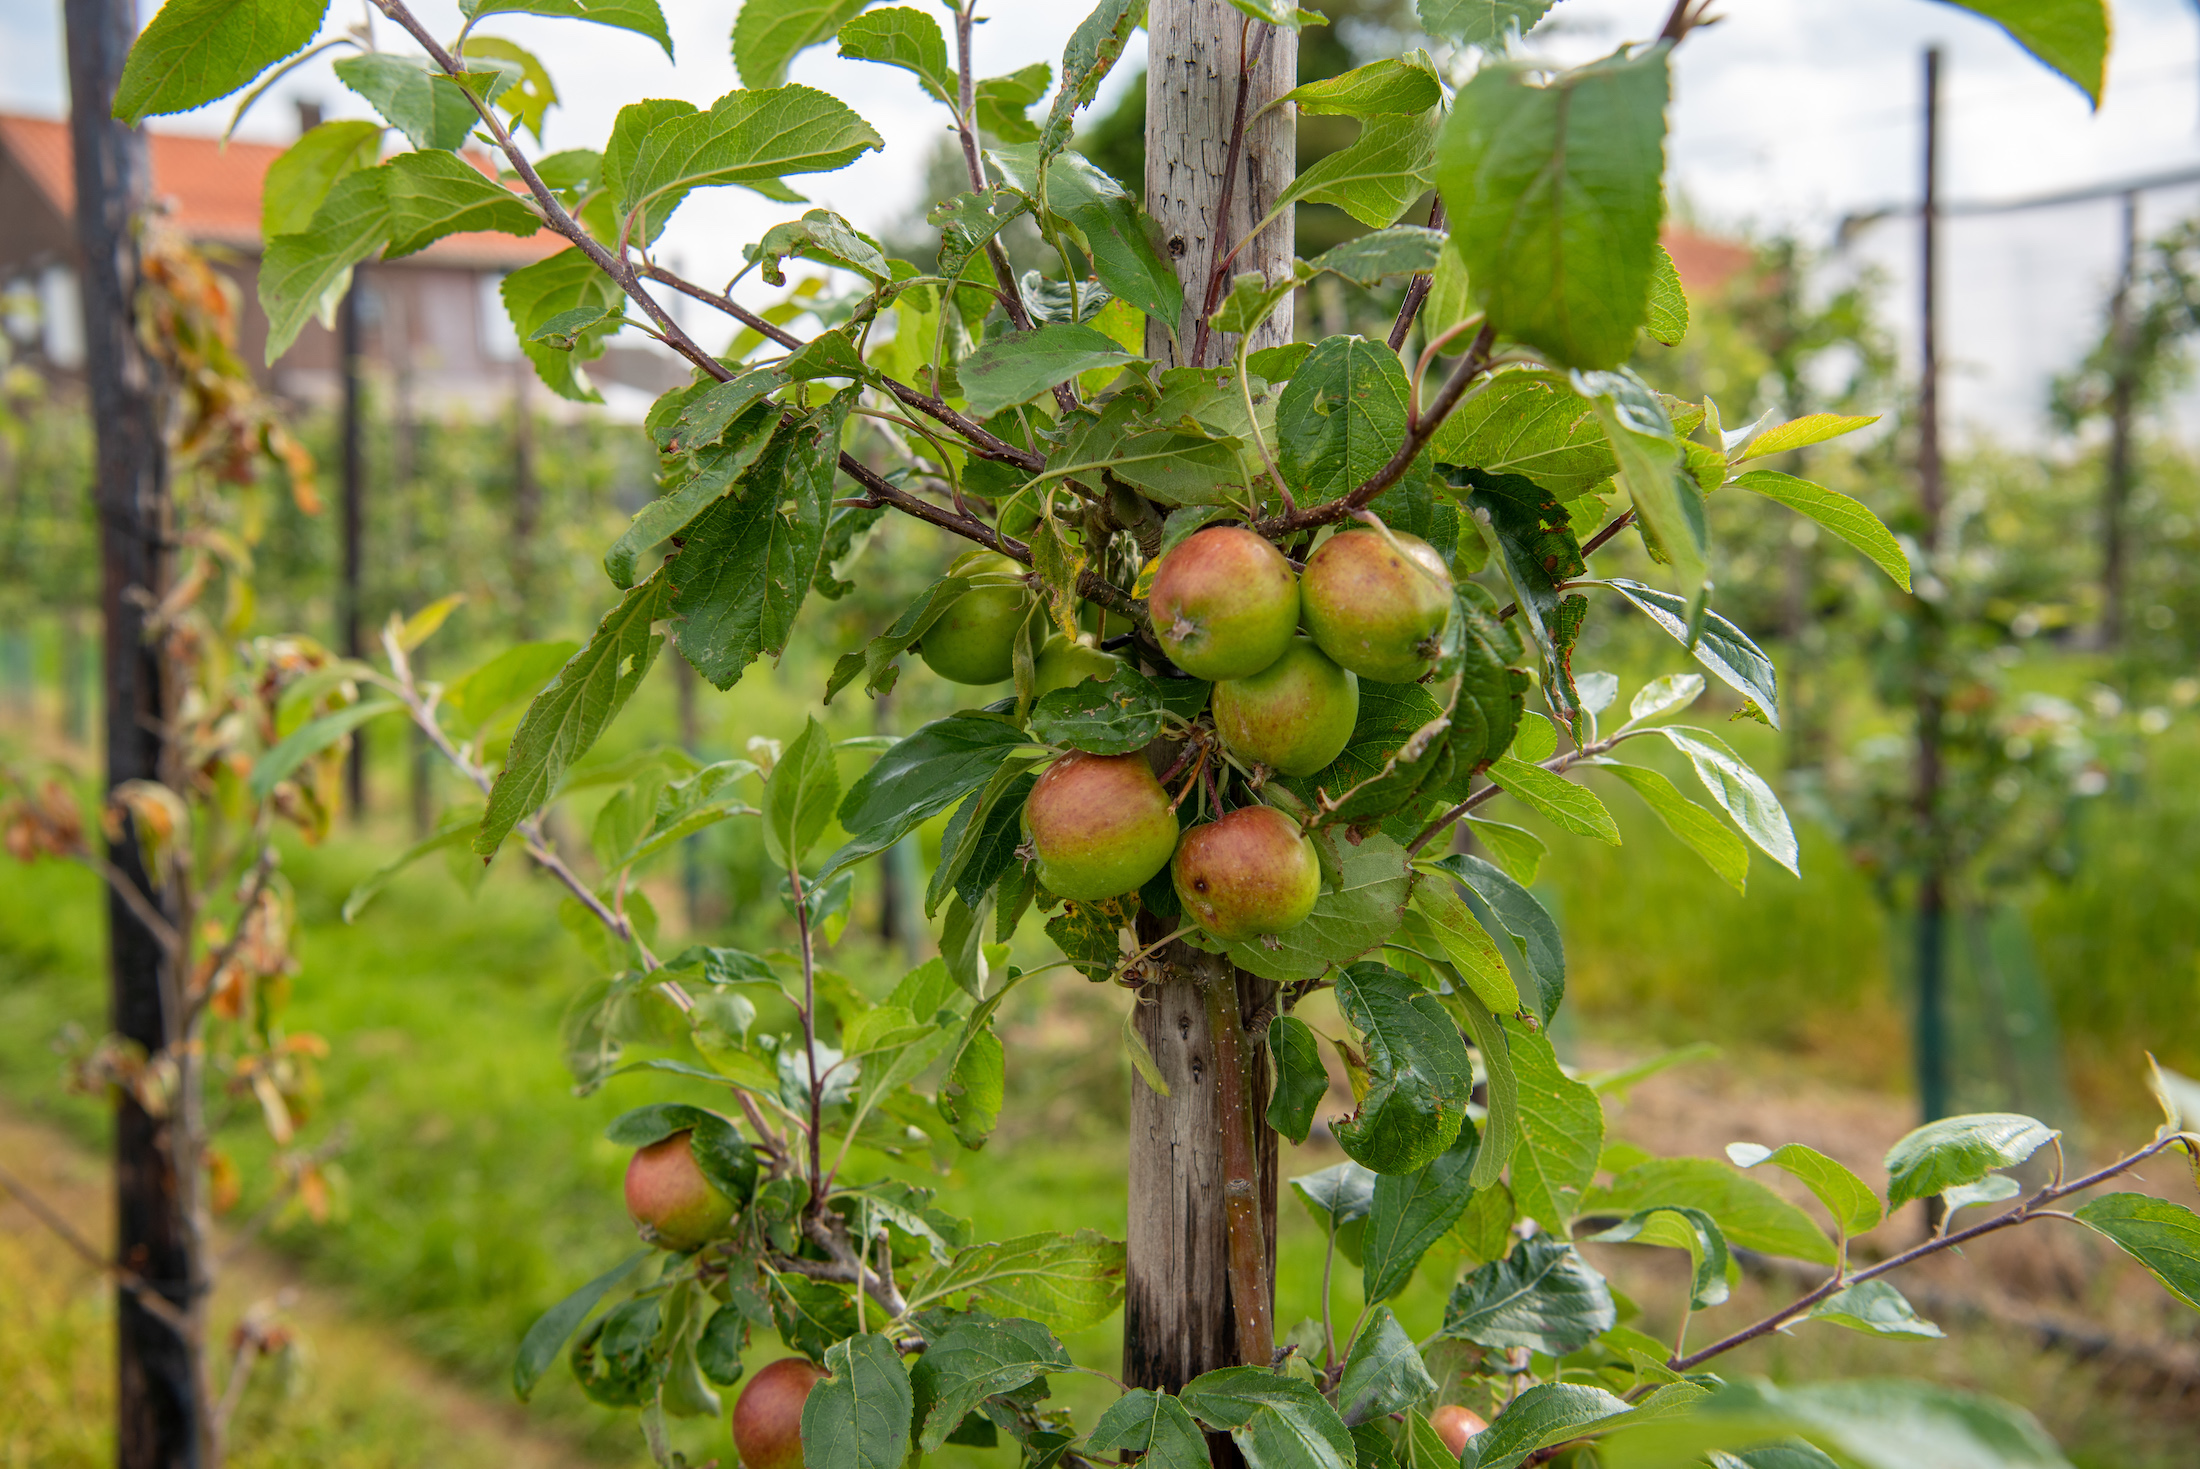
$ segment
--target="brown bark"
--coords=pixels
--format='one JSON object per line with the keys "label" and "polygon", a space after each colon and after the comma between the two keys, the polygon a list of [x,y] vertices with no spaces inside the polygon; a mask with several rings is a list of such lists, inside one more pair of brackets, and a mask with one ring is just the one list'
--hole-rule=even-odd
{"label": "brown bark", "polygon": [[[163,389],[157,365],[140,346],[134,311],[141,277],[137,227],[151,199],[151,181],[144,137],[111,118],[111,103],[138,20],[132,0],[66,0],[65,16],[88,386],[96,434],[96,492],[101,537],[106,785],[165,776],[163,732],[172,706],[157,650],[145,637],[145,614],[169,586],[174,532],[162,427]],[[196,1180],[177,1165],[171,1125],[151,1115],[127,1091],[117,1091],[114,1144],[116,1211],[115,1260],[195,1321],[205,1275],[191,1218]],[[205,1463],[210,1451],[199,1338],[183,1336],[148,1312],[129,1288],[116,1288],[117,1462],[124,1469],[168,1469]],[[155,1053],[181,1038],[181,1000],[158,941],[119,894],[109,893],[110,1020],[115,1033]],[[164,902],[146,879],[134,840],[124,838],[109,854],[125,879],[156,905]]]}

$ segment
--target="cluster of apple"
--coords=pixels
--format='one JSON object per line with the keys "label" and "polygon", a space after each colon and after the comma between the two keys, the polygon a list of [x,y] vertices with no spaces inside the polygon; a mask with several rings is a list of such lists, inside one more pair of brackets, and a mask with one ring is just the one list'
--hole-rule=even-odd
{"label": "cluster of apple", "polygon": [[[1249,529],[1227,525],[1200,530],[1166,553],[1152,579],[1148,604],[1158,647],[1184,674],[1211,682],[1212,735],[1236,760],[1288,776],[1310,776],[1330,765],[1347,746],[1358,716],[1360,678],[1403,684],[1431,672],[1452,599],[1452,580],[1442,557],[1426,542],[1377,523],[1342,530],[1318,545],[1299,573],[1275,546]],[[1040,881],[1048,891],[1074,901],[1101,901],[1138,889],[1167,866],[1183,910],[1213,937],[1228,942],[1281,933],[1304,921],[1317,900],[1320,879],[1314,848],[1291,817],[1267,805],[1244,805],[1180,834],[1176,805],[1144,754],[1106,755],[1073,752],[1051,765],[1037,781],[1024,809],[1024,827]],[[1007,577],[966,594],[927,632],[919,651],[932,669],[957,682],[998,682],[1011,672],[1013,633],[1025,611],[1022,587]],[[1041,652],[1035,672],[1040,695],[1091,677],[1106,680],[1118,664],[1107,654],[1056,635]]]}

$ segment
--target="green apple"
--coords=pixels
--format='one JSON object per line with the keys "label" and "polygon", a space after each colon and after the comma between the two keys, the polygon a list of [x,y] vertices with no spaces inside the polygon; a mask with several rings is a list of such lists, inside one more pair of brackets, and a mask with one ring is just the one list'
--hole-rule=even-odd
{"label": "green apple", "polygon": [[1052,893],[1076,901],[1101,901],[1137,889],[1165,867],[1177,844],[1179,825],[1168,797],[1142,754],[1104,756],[1074,751],[1049,766],[1035,784],[1024,808],[1023,825],[1036,858],[1038,881]]}
{"label": "green apple", "polygon": [[1014,641],[1030,609],[1030,596],[1021,579],[1026,569],[1006,556],[981,556],[956,574],[985,580],[991,584],[975,586],[956,599],[925,631],[917,649],[923,660],[936,674],[953,682],[972,685],[994,685],[1013,677]]}
{"label": "green apple", "polygon": [[1248,806],[1226,813],[1220,819],[1185,832],[1172,865],[1173,885],[1186,914],[1217,940],[1235,941],[1284,932],[1304,921],[1314,908],[1320,894],[1320,871],[1313,843],[1289,817],[1269,806]]}
{"label": "green apple", "polygon": [[1416,682],[1433,668],[1452,599],[1452,582],[1442,557],[1426,542],[1409,534],[1354,527],[1331,536],[1308,559],[1302,582],[1302,616],[1305,627],[1326,655],[1364,679],[1393,683]]}
{"label": "green apple", "polygon": [[1359,704],[1357,676],[1332,661],[1311,639],[1300,636],[1270,666],[1248,677],[1216,683],[1211,697],[1215,728],[1230,751],[1291,776],[1308,776],[1328,766],[1347,746],[1356,722]]}
{"label": "green apple", "polygon": [[1300,615],[1300,587],[1289,562],[1266,539],[1243,527],[1219,526],[1200,530],[1166,553],[1150,587],[1149,608],[1155,635],[1163,651],[1185,673],[1206,680],[1238,679],[1260,671],[1282,655],[1297,628]]}

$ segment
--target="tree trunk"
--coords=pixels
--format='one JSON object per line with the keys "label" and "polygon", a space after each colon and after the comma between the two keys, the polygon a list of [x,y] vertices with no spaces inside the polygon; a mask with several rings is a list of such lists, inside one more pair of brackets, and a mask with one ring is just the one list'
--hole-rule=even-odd
{"label": "tree trunk", "polygon": [[[158,369],[139,344],[134,312],[140,272],[136,227],[151,197],[144,137],[111,118],[111,103],[138,20],[133,0],[65,0],[65,17],[88,381],[95,433],[104,626],[106,787],[164,776],[163,730],[172,704],[156,651],[144,638],[144,614],[167,590],[173,529],[167,485]],[[120,1288],[116,1292],[117,1462],[124,1469],[168,1469],[205,1463],[207,1419],[196,1341],[180,1337]],[[196,1180],[178,1174],[165,1126],[118,1089],[115,1122],[116,1259],[185,1312],[196,1306],[203,1275],[188,1214]],[[159,943],[118,896],[109,895],[111,1025],[116,1033],[156,1053],[177,1039],[180,1004]],[[157,901],[128,836],[109,854],[126,879]]]}
{"label": "tree trunk", "polygon": [[[1129,1156],[1124,1376],[1128,1385],[1171,1391],[1212,1369],[1271,1358],[1278,1140],[1262,1119],[1270,1074],[1260,1028],[1232,1035],[1274,1002],[1274,985],[1178,943],[1165,950],[1162,980],[1140,987],[1136,1025],[1170,1090],[1167,1097],[1134,1079]],[[1233,359],[1237,341],[1217,335],[1198,347],[1202,306],[1235,275],[1257,270],[1273,281],[1289,270],[1293,223],[1289,211],[1218,270],[1218,264],[1264,215],[1295,172],[1295,119],[1286,107],[1247,129],[1231,168],[1233,125],[1295,85],[1296,36],[1255,22],[1223,0],[1155,0],[1148,17],[1149,55],[1145,198],[1184,286],[1185,306],[1175,341],[1161,325],[1149,323],[1147,350],[1160,361],[1216,365]],[[1289,302],[1254,336],[1255,349],[1291,340]],[[1232,1286],[1232,1203],[1238,1215],[1238,1281],[1258,1277],[1253,1301]],[[1226,1436],[1215,1435],[1209,1442],[1216,1469],[1234,1469],[1243,1462]],[[1210,1017],[1209,986],[1230,988]],[[1148,943],[1169,931],[1148,915]]]}

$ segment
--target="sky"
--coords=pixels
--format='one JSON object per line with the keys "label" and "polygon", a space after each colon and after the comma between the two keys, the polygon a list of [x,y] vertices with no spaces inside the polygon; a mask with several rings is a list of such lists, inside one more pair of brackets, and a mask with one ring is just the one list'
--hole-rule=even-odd
{"label": "sky", "polygon": [[[1789,233],[1829,251],[1842,217],[1914,201],[1919,186],[1921,50],[1943,48],[1943,197],[1956,202],[1998,201],[2200,166],[2200,0],[2114,0],[2115,37],[2104,104],[2096,113],[2077,89],[2037,64],[1994,26],[1937,0],[1726,0],[1723,22],[1692,34],[1677,53],[1668,145],[1674,206],[1706,230]],[[2106,202],[1951,222],[1942,276],[1948,413],[1956,432],[2036,439],[2049,377],[2081,354],[2097,329],[2120,249],[2120,206]],[[703,105],[738,85],[726,40],[738,0],[671,0],[665,5],[679,66],[639,35],[571,21],[501,15],[480,28],[534,49],[555,77],[563,103],[550,113],[546,148],[600,145],[624,100],[677,95]],[[883,228],[919,207],[925,164],[946,121],[906,72],[838,59],[824,46],[797,58],[789,78],[842,96],[876,127],[888,144],[842,172],[792,180],[803,192],[868,229]],[[659,256],[699,279],[722,278],[739,266],[741,246],[796,211],[732,187],[697,193],[675,218]],[[57,115],[66,104],[57,0],[0,0],[0,109]],[[1522,49],[1559,62],[1582,62],[1656,33],[1669,0],[1563,0]],[[994,0],[997,13],[977,30],[981,76],[1056,59],[1086,7],[1080,0]],[[1888,283],[1883,312],[1909,350],[1917,316],[1916,227],[1897,218],[1861,230],[1829,264],[1835,277],[1870,265]],[[331,116],[365,116],[368,110],[318,61],[293,72],[245,119],[240,134],[278,143],[296,134],[294,99],[318,99]],[[2142,202],[2142,230],[2155,233],[2200,208],[2200,187],[2150,193]],[[415,9],[439,36],[456,32],[456,0],[420,0]],[[227,105],[164,121],[170,128],[217,133],[229,118]],[[405,37],[377,18],[378,43],[408,50]],[[336,0],[332,31],[367,7]],[[2200,424],[2200,396],[2178,407],[2184,424]],[[1123,67],[1099,100],[1104,108],[1131,73]]]}

